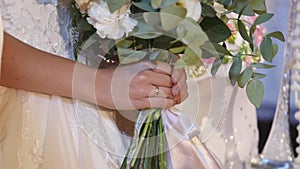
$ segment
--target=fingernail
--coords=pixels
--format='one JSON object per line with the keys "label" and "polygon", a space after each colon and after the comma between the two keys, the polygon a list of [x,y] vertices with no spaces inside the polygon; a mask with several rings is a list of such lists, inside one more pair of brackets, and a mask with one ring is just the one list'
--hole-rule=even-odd
{"label": "fingernail", "polygon": [[179,94],[180,90],[179,86],[177,85],[174,87],[173,88],[172,92],[173,96],[177,96]]}

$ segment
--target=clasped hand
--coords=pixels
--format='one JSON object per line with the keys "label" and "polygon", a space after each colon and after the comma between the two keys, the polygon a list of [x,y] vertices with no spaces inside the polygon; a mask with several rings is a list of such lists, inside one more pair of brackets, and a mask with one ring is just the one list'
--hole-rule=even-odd
{"label": "clasped hand", "polygon": [[173,69],[169,64],[157,61],[157,62],[144,61],[132,64],[120,66],[116,68],[102,69],[101,72],[102,78],[97,78],[96,83],[96,97],[97,103],[101,106],[112,109],[125,110],[152,108],[168,108],[180,103],[188,96],[186,80],[186,74],[184,69]]}

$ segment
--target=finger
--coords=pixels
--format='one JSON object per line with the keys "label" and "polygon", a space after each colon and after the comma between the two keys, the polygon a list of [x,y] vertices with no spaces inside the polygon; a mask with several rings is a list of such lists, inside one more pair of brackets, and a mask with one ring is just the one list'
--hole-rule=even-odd
{"label": "finger", "polygon": [[173,71],[171,75],[173,85],[174,84],[175,84],[181,79],[182,79],[186,80],[187,76],[186,78],[186,73],[184,69],[182,68],[180,69],[173,69]]}
{"label": "finger", "polygon": [[151,85],[156,86],[171,87],[172,85],[171,77],[169,75],[156,72],[154,71],[148,70],[144,72],[148,79],[146,80],[149,81]]}
{"label": "finger", "polygon": [[152,70],[154,70],[156,72],[164,74],[171,75],[172,71],[172,67],[168,64],[164,62],[156,61],[156,68]]}
{"label": "finger", "polygon": [[137,84],[136,85],[130,86],[129,93],[129,97],[132,98],[137,99],[141,98],[154,97],[168,98],[172,99],[173,98],[172,89],[171,87],[158,86],[150,85],[144,85],[136,86]]}
{"label": "finger", "polygon": [[178,83],[172,86],[172,95],[175,96],[179,95],[180,93],[187,92],[187,88],[188,88],[187,84],[185,80],[180,80]]}
{"label": "finger", "polygon": [[187,89],[187,85],[184,85],[181,87],[180,88],[178,84],[174,85],[172,88],[172,92],[174,99],[176,103],[181,103],[188,95]]}
{"label": "finger", "polygon": [[174,100],[175,104],[179,104],[183,102],[188,96],[188,92],[183,92],[182,94],[175,96],[173,100]]}

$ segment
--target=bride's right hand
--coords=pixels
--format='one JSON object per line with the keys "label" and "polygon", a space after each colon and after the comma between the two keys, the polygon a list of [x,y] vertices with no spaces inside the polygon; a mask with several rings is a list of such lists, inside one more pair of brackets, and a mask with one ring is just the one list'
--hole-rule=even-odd
{"label": "bride's right hand", "polygon": [[149,61],[144,61],[133,64],[121,66],[113,69],[101,69],[98,71],[95,86],[96,84],[95,90],[97,103],[101,106],[112,109],[127,110],[150,108],[168,108],[174,106],[176,102],[173,97],[172,90],[173,83],[171,78],[172,70],[171,66],[167,64],[162,62],[158,62],[154,63]]}

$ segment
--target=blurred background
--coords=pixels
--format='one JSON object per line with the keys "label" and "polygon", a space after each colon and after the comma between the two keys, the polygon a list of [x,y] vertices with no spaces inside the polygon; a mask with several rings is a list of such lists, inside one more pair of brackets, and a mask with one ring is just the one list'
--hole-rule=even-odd
{"label": "blurred background", "polygon": [[[279,91],[282,73],[283,61],[284,50],[285,44],[277,40],[276,42],[279,46],[279,50],[277,55],[273,61],[276,66],[277,67],[267,70],[261,72],[268,75],[263,80],[265,87],[265,94],[262,105],[257,111],[258,122],[259,132],[259,152],[261,152],[269,133],[271,126],[277,102]],[[289,7],[289,0],[266,0],[268,11],[275,14],[271,21],[265,24],[268,32],[281,31],[286,35],[288,21]],[[297,145],[295,141],[298,134],[296,128],[298,121],[294,119],[294,114],[297,110],[294,105],[293,97],[291,97],[290,108],[291,106],[290,113],[290,130],[292,145],[295,149]]]}

